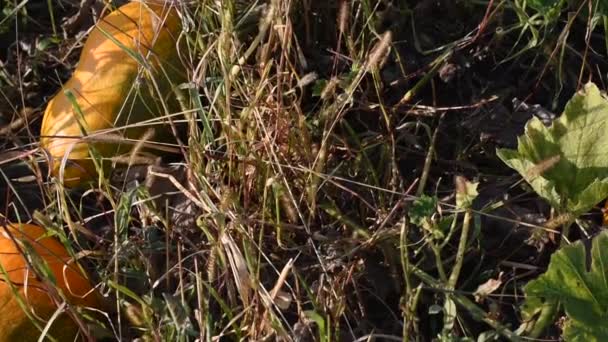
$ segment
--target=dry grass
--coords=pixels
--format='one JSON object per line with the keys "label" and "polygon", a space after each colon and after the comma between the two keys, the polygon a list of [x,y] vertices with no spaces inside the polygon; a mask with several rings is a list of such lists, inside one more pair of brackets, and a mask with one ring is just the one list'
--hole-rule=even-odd
{"label": "dry grass", "polygon": [[[575,89],[577,77],[541,78],[543,66],[557,62],[547,50],[563,42],[550,33],[540,47],[522,47],[520,40],[532,38],[513,2],[441,2],[437,9],[433,1],[282,1],[205,1],[178,5],[185,27],[180,61],[188,70],[188,81],[175,91],[183,111],[141,125],[152,127],[170,118],[181,143],[164,147],[163,160],[140,153],[151,134],[133,143],[133,154],[115,157],[116,169],[97,183],[82,189],[66,189],[46,172],[45,155],[36,142],[43,100],[26,101],[28,90],[41,96],[53,94],[27,83],[23,69],[0,67],[1,94],[10,105],[0,107],[1,114],[15,113],[2,127],[5,157],[0,164],[6,197],[4,215],[14,220],[33,221],[52,229],[70,249],[78,252],[107,301],[104,318],[90,324],[92,334],[107,340],[189,341],[244,340],[317,340],[321,341],[418,340],[471,338],[484,334],[515,340],[521,288],[547,261],[550,236],[541,224],[522,218],[522,207],[540,206],[532,215],[544,218],[548,210],[522,190],[494,154],[494,148],[515,138],[519,126],[494,130],[490,119],[515,97],[524,98],[535,90],[536,102],[558,106],[565,89]],[[69,44],[53,41],[50,48],[35,51],[40,59],[10,60],[17,65],[33,64],[34,81],[57,90],[57,79],[65,79],[79,48],[68,48],[76,39],[69,35]],[[478,303],[472,297],[476,287],[505,272],[501,288]],[[468,191],[466,178],[480,182],[480,196],[471,208],[456,203]],[[38,72],[45,63],[64,67],[49,79]],[[545,248],[540,251],[527,243],[533,233]],[[578,58],[565,50],[560,59]],[[35,109],[22,113],[26,102]],[[9,84],[19,85],[12,94]]]}

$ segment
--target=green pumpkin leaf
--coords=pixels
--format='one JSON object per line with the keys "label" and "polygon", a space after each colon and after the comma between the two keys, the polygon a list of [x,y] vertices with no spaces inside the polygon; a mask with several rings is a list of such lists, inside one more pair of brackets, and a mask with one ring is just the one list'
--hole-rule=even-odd
{"label": "green pumpkin leaf", "polygon": [[537,193],[557,209],[577,216],[583,214],[608,196],[608,133],[608,100],[593,83],[589,83],[568,102],[562,115],[547,128],[538,118],[531,119],[526,125],[524,136],[518,137],[518,150],[500,149],[496,153],[507,165],[518,171]]}
{"label": "green pumpkin leaf", "polygon": [[608,315],[608,231],[605,231],[594,239],[591,251],[591,259],[589,267],[585,247],[580,241],[564,247],[552,255],[550,264],[546,272],[538,278],[530,282],[525,286],[526,302],[523,308],[524,318],[533,316],[544,303],[552,303],[559,302],[563,305],[567,318],[564,327],[564,338],[568,341],[608,341]]}

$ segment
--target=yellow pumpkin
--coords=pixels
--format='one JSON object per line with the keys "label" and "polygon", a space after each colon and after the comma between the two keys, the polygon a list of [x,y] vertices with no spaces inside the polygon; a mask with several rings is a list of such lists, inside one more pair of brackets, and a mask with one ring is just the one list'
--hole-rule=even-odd
{"label": "yellow pumpkin", "polygon": [[[53,175],[58,176],[63,158],[69,161],[64,168],[64,185],[73,186],[95,177],[96,169],[90,155],[91,145],[104,160],[129,151],[134,144],[127,141],[140,139],[151,126],[141,127],[138,123],[176,112],[178,107],[172,88],[184,81],[185,73],[179,59],[177,44],[181,27],[181,21],[176,11],[165,5],[133,1],[123,5],[100,20],[92,30],[83,46],[79,62],[71,78],[48,104],[43,119],[41,131],[41,146],[47,150],[51,159]],[[152,141],[166,141],[171,136],[166,119],[164,124],[157,123]],[[100,132],[105,132],[106,139],[100,141],[103,137]],[[108,142],[109,132],[113,135]],[[66,95],[66,91],[70,92],[73,96]]]}
{"label": "yellow pumpkin", "polygon": [[[63,245],[53,238],[49,237],[43,237],[45,230],[38,226],[26,224],[9,224],[4,227],[0,227],[0,261],[3,271],[0,271],[0,342],[25,341],[36,341],[42,335],[40,331],[24,311],[20,302],[25,305],[38,322],[39,327],[44,328],[50,318],[54,315],[58,308],[56,303],[49,294],[49,289],[46,284],[40,280],[23,255],[23,251],[33,251],[37,256],[32,259],[44,260],[55,281],[54,287],[61,292],[69,305],[76,305],[97,308],[101,308],[101,297],[92,287],[89,281],[81,271],[76,263],[69,263],[70,257]],[[61,313],[51,325],[50,335],[59,341],[73,341],[78,331],[78,325],[65,313]]]}

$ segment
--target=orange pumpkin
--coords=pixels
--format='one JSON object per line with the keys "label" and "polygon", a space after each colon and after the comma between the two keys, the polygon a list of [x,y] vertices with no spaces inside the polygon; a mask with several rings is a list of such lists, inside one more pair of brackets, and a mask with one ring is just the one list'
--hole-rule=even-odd
{"label": "orange pumpkin", "polygon": [[[47,150],[51,158],[53,175],[58,176],[63,158],[68,161],[64,168],[64,185],[72,186],[95,177],[96,169],[90,155],[90,147],[94,147],[100,156],[106,160],[110,158],[129,151],[133,145],[132,141],[141,138],[150,126],[140,127],[142,122],[176,112],[179,108],[172,89],[184,80],[185,72],[179,60],[177,44],[181,27],[181,21],[175,10],[163,5],[133,1],[120,7],[100,20],[92,30],[83,47],[79,62],[71,78],[48,104],[43,119],[41,131],[41,146]],[[156,121],[154,141],[169,141],[171,134],[165,119]],[[104,136],[98,133],[106,133],[106,139],[100,140]],[[73,96],[66,95],[66,91],[70,92]]]}
{"label": "orange pumpkin", "polygon": [[[43,237],[45,230],[38,226],[26,224],[12,224],[0,228],[0,296],[0,342],[21,341],[36,341],[41,333],[24,310],[22,305],[28,308],[31,317],[36,320],[39,327],[44,328],[49,320],[59,308],[49,293],[49,288],[36,274],[24,256],[23,251],[30,251],[31,260],[44,260],[55,282],[53,287],[61,293],[69,305],[74,305],[101,308],[101,297],[92,287],[88,279],[80,270],[76,263],[69,263],[70,258],[63,245],[53,238],[49,237]],[[51,336],[60,341],[73,341],[78,331],[78,325],[65,313],[61,313],[53,323],[49,331]]]}

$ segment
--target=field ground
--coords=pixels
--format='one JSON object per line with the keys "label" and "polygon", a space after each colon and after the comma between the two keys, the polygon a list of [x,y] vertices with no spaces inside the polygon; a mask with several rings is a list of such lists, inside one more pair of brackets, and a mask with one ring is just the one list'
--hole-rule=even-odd
{"label": "field ground", "polygon": [[[450,0],[343,0],[196,1],[179,5],[187,42],[179,62],[187,66],[189,83],[182,85],[181,151],[135,166],[120,165],[104,180],[65,191],[48,172],[46,157],[39,144],[41,119],[47,102],[69,78],[80,54],[83,40],[103,2],[67,0],[22,2],[3,0],[0,28],[0,210],[8,220],[37,223],[54,232],[80,259],[107,300],[107,309],[89,333],[101,340],[198,340],[401,341],[517,339],[524,336],[559,341],[567,315],[560,306],[540,333],[524,329],[524,286],[547,270],[551,255],[559,251],[561,224],[553,208],[496,155],[497,148],[515,149],[526,122],[535,116],[549,123],[563,111],[567,101],[590,80],[604,90],[608,66],[605,16],[596,1]],[[568,240],[590,239],[602,230],[601,202],[572,222]],[[152,177],[147,164],[154,163],[158,176]]]}

